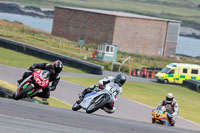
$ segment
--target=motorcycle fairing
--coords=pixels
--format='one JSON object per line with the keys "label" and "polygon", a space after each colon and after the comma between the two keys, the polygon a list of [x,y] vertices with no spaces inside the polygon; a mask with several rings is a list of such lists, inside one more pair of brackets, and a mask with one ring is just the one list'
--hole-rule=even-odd
{"label": "motorcycle fairing", "polygon": [[91,96],[97,94],[96,92],[94,92],[86,94],[84,98],[89,97],[87,96]]}
{"label": "motorcycle fairing", "polygon": [[30,81],[32,76],[31,74],[30,76],[25,79],[19,86],[16,91],[16,95],[17,94],[19,93],[21,89],[25,89],[24,86],[26,82],[27,84],[27,81]]}
{"label": "motorcycle fairing", "polygon": [[87,109],[89,105],[90,105],[94,98],[95,100],[96,97],[101,98],[99,97],[104,96],[102,95],[106,93],[103,92],[102,91],[98,92],[93,92],[89,93],[85,96],[83,100],[80,104],[81,107],[85,109]]}

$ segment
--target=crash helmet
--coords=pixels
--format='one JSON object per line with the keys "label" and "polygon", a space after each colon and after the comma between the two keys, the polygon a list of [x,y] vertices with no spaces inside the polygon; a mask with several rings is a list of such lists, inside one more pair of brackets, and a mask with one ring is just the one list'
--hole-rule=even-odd
{"label": "crash helmet", "polygon": [[115,78],[114,82],[116,83],[121,87],[126,81],[126,77],[122,74],[120,74],[122,73],[118,74]]}
{"label": "crash helmet", "polygon": [[170,103],[168,104],[172,103],[172,102],[174,98],[174,97],[172,93],[168,93],[166,96],[166,99],[167,103]]}
{"label": "crash helmet", "polygon": [[56,60],[55,62],[54,60],[53,67],[54,69],[56,74],[60,73],[62,71],[63,65],[61,61],[60,60]]}

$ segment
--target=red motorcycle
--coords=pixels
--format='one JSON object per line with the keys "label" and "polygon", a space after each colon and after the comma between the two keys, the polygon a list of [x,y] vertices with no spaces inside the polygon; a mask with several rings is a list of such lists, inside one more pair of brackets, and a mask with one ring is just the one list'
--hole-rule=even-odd
{"label": "red motorcycle", "polygon": [[32,96],[36,94],[40,89],[47,87],[48,83],[49,85],[49,80],[50,72],[46,70],[38,70],[34,72],[33,71],[32,75],[31,75],[24,80],[18,87],[16,91],[13,95],[13,99],[18,100],[23,98],[27,98]]}

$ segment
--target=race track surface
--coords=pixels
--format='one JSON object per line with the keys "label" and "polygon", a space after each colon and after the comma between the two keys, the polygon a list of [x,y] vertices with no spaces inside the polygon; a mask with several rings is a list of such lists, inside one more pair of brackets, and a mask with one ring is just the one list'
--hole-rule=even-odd
{"label": "race track surface", "polygon": [[132,120],[123,119],[111,117],[106,117],[102,115],[88,114],[81,112],[77,112],[61,108],[50,107],[50,106],[21,101],[16,101],[9,99],[0,98],[0,123],[1,121],[0,128],[0,132],[3,133],[162,133],[196,133],[199,131],[195,131],[170,127],[151,124],[149,123],[139,122]]}
{"label": "race track surface", "polygon": [[[113,114],[108,114],[101,110],[97,111],[93,115],[89,115],[84,112],[84,110],[77,112],[80,115],[84,115],[91,117],[96,116],[94,117],[99,117],[116,119],[121,118],[125,121],[134,121],[134,124],[134,125],[138,125],[136,123],[140,123],[142,128],[142,125],[149,125],[154,126],[152,127],[156,126],[151,124],[151,113],[152,107],[147,106],[125,98],[121,97],[120,97],[116,105],[117,111]],[[56,90],[53,92],[51,92],[51,96],[68,103],[72,105],[78,98],[78,93],[79,93],[86,87],[82,86],[79,86],[79,85],[64,81],[61,81],[58,86]],[[16,80],[19,79],[26,70],[18,68],[5,66],[4,65],[0,65],[0,80],[3,80],[16,84]],[[193,130],[200,131],[200,125],[194,123],[187,120],[181,119],[183,118],[178,118],[176,122],[176,127],[174,128],[192,129]],[[150,82],[152,81],[148,81],[144,80],[140,82]],[[95,77],[97,75],[89,75],[90,77],[94,76]],[[62,75],[66,74],[68,73],[62,73]],[[141,78],[137,80],[141,80],[144,78]],[[134,80],[135,76],[134,78],[129,80]],[[145,130],[140,129],[142,130],[141,132]],[[72,74],[71,72],[69,75]],[[66,111],[69,112],[69,111],[70,110]],[[139,121],[141,121],[140,122],[136,122]]]}

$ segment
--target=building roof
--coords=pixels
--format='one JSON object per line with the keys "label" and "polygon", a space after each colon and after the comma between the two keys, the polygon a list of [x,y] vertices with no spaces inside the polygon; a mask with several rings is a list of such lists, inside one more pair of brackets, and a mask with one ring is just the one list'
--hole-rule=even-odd
{"label": "building roof", "polygon": [[165,21],[170,22],[181,23],[181,21],[173,20],[166,19],[153,17],[141,15],[130,13],[115,11],[102,10],[96,9],[80,8],[69,7],[55,6],[55,8],[62,8],[71,10],[75,10],[87,12],[100,14],[109,15],[120,17],[136,18],[137,19],[146,19],[160,21]]}
{"label": "building roof", "polygon": [[184,67],[189,67],[196,68],[200,68],[200,65],[195,64],[191,64],[181,63],[172,63],[168,65],[176,67],[177,66]]}

